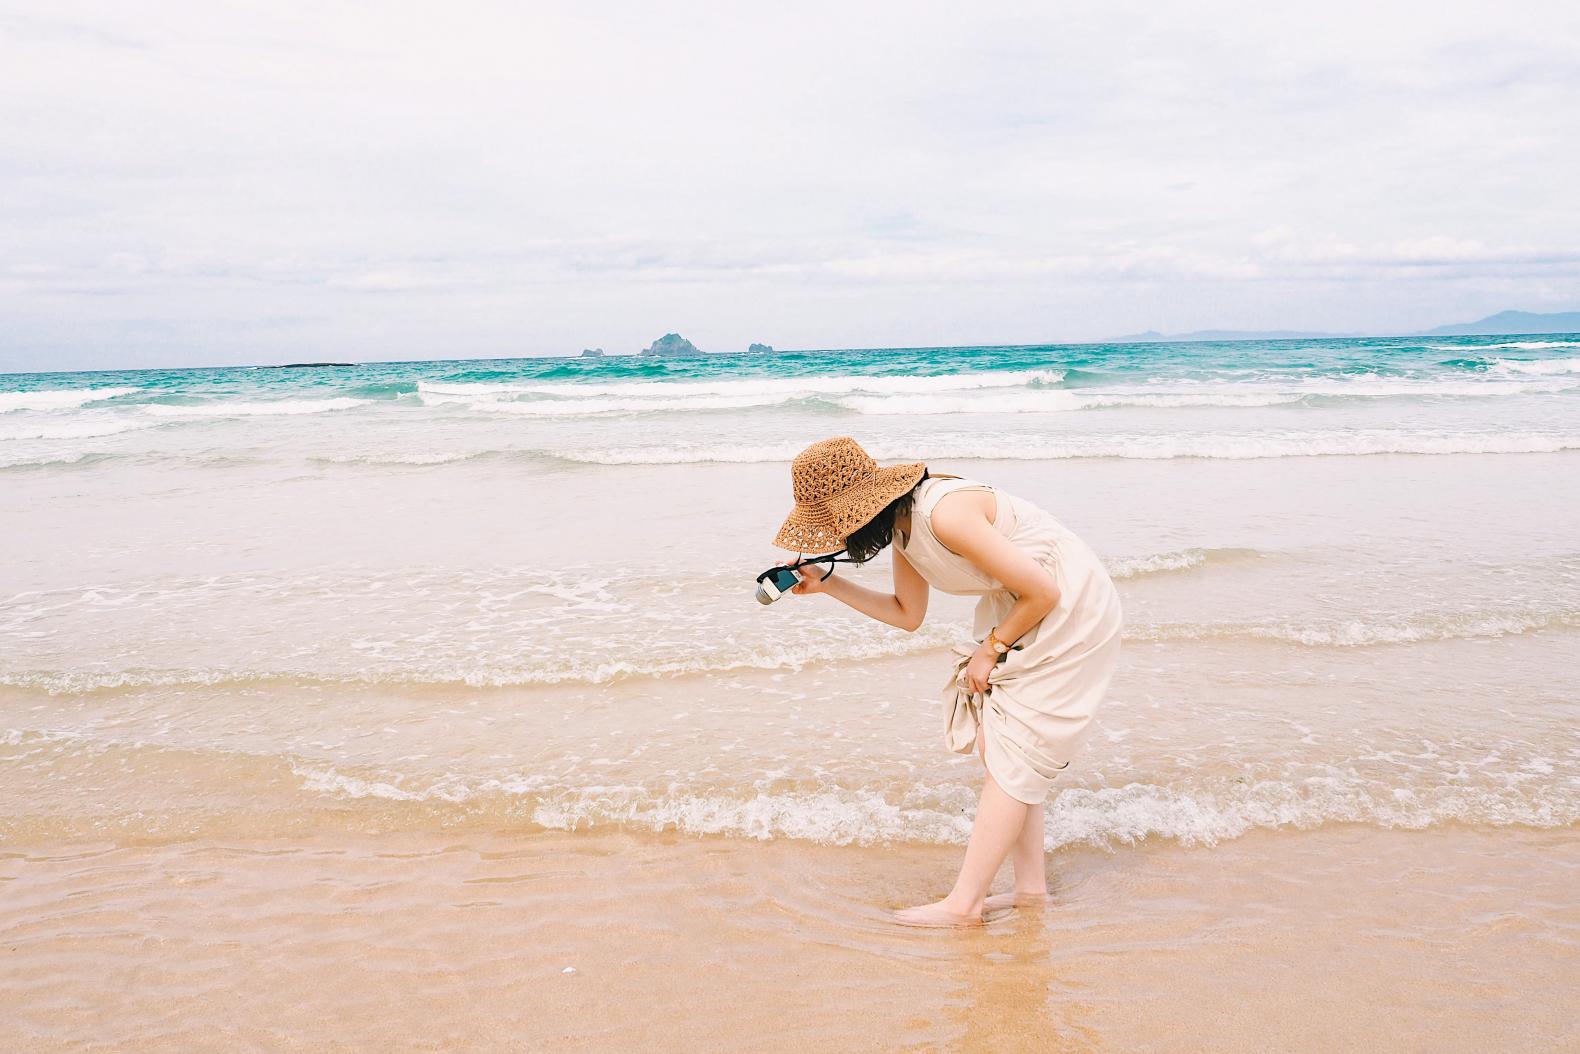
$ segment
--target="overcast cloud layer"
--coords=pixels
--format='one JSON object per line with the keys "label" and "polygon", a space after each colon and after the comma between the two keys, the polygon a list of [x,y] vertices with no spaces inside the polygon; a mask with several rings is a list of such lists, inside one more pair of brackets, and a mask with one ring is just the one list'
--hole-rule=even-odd
{"label": "overcast cloud layer", "polygon": [[634,351],[669,329],[720,352],[761,340],[785,348],[1049,342],[1209,327],[1400,331],[1512,309],[1580,309],[1580,8],[1571,3],[1055,4],[727,4],[102,4],[0,2],[0,369],[37,370],[331,359],[395,359]]}

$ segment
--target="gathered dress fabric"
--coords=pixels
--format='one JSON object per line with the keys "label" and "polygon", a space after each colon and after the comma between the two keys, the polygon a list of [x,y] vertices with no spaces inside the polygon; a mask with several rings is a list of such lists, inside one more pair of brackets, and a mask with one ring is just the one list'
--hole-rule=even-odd
{"label": "gathered dress fabric", "polygon": [[[936,475],[921,482],[913,505],[909,537],[897,531],[893,544],[932,587],[952,595],[977,595],[972,643],[953,646],[955,663],[943,690],[947,746],[960,753],[972,752],[980,726],[987,770],[1007,794],[1031,806],[1044,801],[1057,775],[1077,756],[1090,734],[1118,660],[1123,621],[1119,596],[1103,564],[1090,547],[1042,508],[1002,489],[958,476]],[[995,529],[1048,570],[1059,590],[1058,604],[1020,637],[990,671],[986,692],[972,692],[965,685],[965,669],[973,652],[1016,602],[1016,594],[940,542],[932,529],[932,512],[942,497],[960,490],[986,490],[996,497]]]}

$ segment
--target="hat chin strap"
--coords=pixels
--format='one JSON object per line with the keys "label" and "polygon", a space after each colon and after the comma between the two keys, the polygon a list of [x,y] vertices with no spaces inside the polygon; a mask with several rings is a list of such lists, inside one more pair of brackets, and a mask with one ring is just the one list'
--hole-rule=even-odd
{"label": "hat chin strap", "polygon": [[853,557],[839,555],[849,552],[843,548],[830,554],[802,559],[798,559],[796,563],[789,566],[793,567],[826,562],[831,564],[840,562],[851,563],[858,563]]}

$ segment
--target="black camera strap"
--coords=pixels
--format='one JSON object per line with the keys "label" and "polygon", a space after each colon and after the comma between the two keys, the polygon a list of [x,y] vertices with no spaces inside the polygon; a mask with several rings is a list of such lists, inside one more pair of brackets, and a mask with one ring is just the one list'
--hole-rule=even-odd
{"label": "black camera strap", "polygon": [[824,563],[829,564],[828,574],[832,574],[834,569],[832,565],[836,563],[860,563],[852,557],[839,555],[848,552],[844,549],[829,554],[801,559],[792,564],[778,565],[765,571],[758,575],[756,580],[760,583],[781,567],[787,567],[793,570],[809,565]]}

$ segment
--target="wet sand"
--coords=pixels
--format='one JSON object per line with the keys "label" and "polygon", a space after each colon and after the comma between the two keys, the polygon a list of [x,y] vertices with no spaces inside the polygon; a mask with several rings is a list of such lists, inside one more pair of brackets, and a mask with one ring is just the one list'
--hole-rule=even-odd
{"label": "wet sand", "polygon": [[959,851],[939,846],[837,847],[600,829],[511,836],[408,834],[250,842],[42,846],[0,855],[0,1047],[21,1051],[285,1050],[1222,1051],[1310,1050],[1555,1051],[1580,1045],[1580,840],[1570,831],[1439,829],[1427,834],[1335,825],[1318,831],[1257,833],[1207,849],[1157,843],[1111,851],[1072,847],[1050,857],[1055,900],[1046,908],[1008,910],[973,932],[910,931],[887,922],[888,910],[942,892]]}

